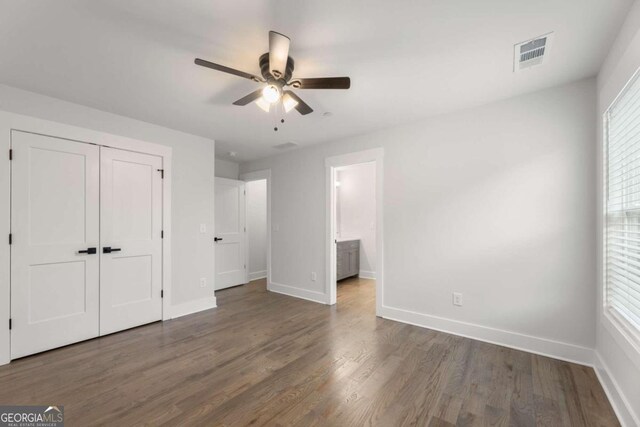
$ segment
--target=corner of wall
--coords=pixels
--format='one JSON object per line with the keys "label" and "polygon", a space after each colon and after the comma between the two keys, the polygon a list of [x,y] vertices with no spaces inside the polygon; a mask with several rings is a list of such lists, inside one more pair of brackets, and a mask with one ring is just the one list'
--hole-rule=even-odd
{"label": "corner of wall", "polygon": [[216,177],[238,180],[240,172],[240,167],[239,163],[231,161],[218,158],[215,158],[215,162],[214,169]]}
{"label": "corner of wall", "polygon": [[267,284],[267,290],[289,296],[299,298],[318,303],[330,305],[328,296],[324,293],[299,288],[272,282]]}
{"label": "corner of wall", "polygon": [[594,370],[615,412],[618,419],[623,427],[627,427],[640,426],[640,419],[637,414],[631,412],[633,407],[623,394],[621,393],[621,389],[604,360],[596,349],[595,356]]}
{"label": "corner of wall", "polygon": [[177,318],[202,311],[211,309],[217,307],[217,300],[215,296],[207,297],[174,305],[171,306],[171,319]]}

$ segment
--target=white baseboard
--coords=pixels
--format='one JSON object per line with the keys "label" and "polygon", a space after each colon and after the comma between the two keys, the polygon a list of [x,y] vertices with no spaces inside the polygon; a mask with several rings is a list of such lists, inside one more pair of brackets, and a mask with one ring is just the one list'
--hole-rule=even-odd
{"label": "white baseboard", "polygon": [[594,362],[594,349],[538,337],[483,326],[419,313],[406,310],[383,306],[379,314],[384,318],[440,331],[511,348],[584,365],[593,366]]}
{"label": "white baseboard", "polygon": [[611,376],[608,368],[604,361],[596,351],[595,356],[595,364],[594,369],[599,380],[617,416],[620,423],[623,427],[627,427],[640,426],[640,414],[634,414],[633,408],[626,398],[621,392],[616,380]]}
{"label": "white baseboard", "polygon": [[173,319],[187,315],[217,307],[215,295],[203,298],[171,306],[171,318]]}
{"label": "white baseboard", "polygon": [[249,280],[251,281],[266,278],[267,276],[267,270],[262,270],[264,271],[250,272],[249,275]]}
{"label": "white baseboard", "polygon": [[376,277],[376,272],[374,271],[370,271],[360,270],[359,273],[359,277],[365,279],[375,279]]}
{"label": "white baseboard", "polygon": [[328,301],[327,295],[323,293],[299,288],[272,282],[267,285],[267,289],[270,291],[282,294],[307,300],[318,303],[324,304],[328,304],[327,299]]}

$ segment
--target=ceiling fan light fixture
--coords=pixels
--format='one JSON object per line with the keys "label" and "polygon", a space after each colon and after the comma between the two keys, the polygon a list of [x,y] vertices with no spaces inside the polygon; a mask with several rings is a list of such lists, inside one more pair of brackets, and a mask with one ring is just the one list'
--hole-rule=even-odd
{"label": "ceiling fan light fixture", "polygon": [[350,77],[293,78],[294,66],[294,59],[289,55],[290,41],[289,37],[274,31],[269,31],[269,51],[261,55],[258,60],[261,76],[256,75],[198,58],[194,60],[196,65],[261,83],[261,87],[256,88],[253,92],[232,103],[237,106],[245,106],[254,102],[263,110],[268,113],[273,105],[280,112],[279,106],[281,102],[284,110],[289,113],[293,108],[302,116],[312,113],[313,109],[308,105],[295,92],[284,89],[290,86],[295,89],[350,89]]}
{"label": "ceiling fan light fixture", "polygon": [[285,93],[282,98],[284,108],[286,113],[290,112],[290,111],[298,105],[298,101],[297,101],[287,93]]}
{"label": "ceiling fan light fixture", "polygon": [[267,102],[271,104],[273,104],[279,101],[281,97],[281,92],[278,86],[272,84],[265,87],[262,92],[262,98]]}
{"label": "ceiling fan light fixture", "polygon": [[256,105],[262,109],[264,111],[268,113],[270,110],[271,103],[267,102],[262,96],[255,101]]}

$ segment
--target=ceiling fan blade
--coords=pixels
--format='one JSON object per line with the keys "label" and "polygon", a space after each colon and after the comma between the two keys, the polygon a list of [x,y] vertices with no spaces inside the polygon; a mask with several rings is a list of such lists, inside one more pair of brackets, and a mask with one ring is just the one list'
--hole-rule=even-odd
{"label": "ceiling fan blade", "polygon": [[248,104],[256,100],[262,96],[262,92],[263,90],[262,88],[253,92],[238,100],[233,103],[234,105],[243,106]]}
{"label": "ceiling fan blade", "polygon": [[296,79],[290,83],[293,87],[301,89],[350,89],[350,77],[327,77],[325,78],[306,78]]}
{"label": "ceiling fan blade", "polygon": [[287,62],[289,53],[290,39],[284,35],[271,30],[269,33],[269,65],[271,74],[276,78],[280,78],[285,75]]}
{"label": "ceiling fan blade", "polygon": [[291,91],[284,91],[284,93],[294,99],[297,103],[294,108],[302,115],[305,115],[310,113],[314,110],[308,105],[299,97],[294,93]]}
{"label": "ceiling fan blade", "polygon": [[195,64],[212,69],[245,78],[258,82],[264,81],[256,76],[251,74],[218,64],[214,63],[198,58],[196,58],[194,62]]}

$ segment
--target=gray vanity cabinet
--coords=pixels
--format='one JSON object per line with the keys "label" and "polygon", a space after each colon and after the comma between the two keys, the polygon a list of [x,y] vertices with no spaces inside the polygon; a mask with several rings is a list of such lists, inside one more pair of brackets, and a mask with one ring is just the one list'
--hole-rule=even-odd
{"label": "gray vanity cabinet", "polygon": [[359,255],[360,247],[360,240],[349,240],[347,241],[341,241],[337,243],[337,280],[341,280],[348,277],[359,275],[360,253]]}

